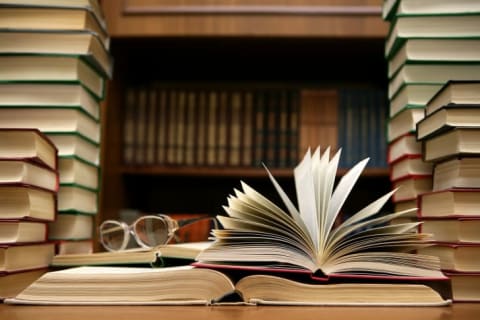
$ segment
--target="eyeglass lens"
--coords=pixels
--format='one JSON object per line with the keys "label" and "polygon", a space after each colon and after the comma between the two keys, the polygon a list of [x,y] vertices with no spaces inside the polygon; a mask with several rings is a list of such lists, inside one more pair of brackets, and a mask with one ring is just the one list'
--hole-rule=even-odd
{"label": "eyeglass lens", "polygon": [[165,244],[169,242],[173,236],[174,231],[168,222],[166,218],[158,217],[150,217],[146,218],[140,219],[135,223],[133,232],[136,236],[137,240],[142,242],[145,246],[152,247],[159,245]]}
{"label": "eyeglass lens", "polygon": [[106,222],[101,225],[100,233],[103,245],[108,248],[112,250],[122,250],[124,245],[125,238],[126,236],[124,227],[120,223],[114,222]]}

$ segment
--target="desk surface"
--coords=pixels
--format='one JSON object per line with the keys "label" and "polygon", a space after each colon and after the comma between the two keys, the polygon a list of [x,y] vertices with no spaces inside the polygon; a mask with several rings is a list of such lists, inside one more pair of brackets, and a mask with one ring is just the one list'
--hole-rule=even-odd
{"label": "desk surface", "polygon": [[178,320],[187,319],[209,320],[224,319],[247,320],[260,319],[265,320],[294,319],[298,320],[307,319],[323,319],[392,320],[431,320],[435,319],[442,320],[454,319],[459,320],[476,320],[480,318],[480,304],[466,303],[458,303],[448,307],[395,307],[313,307],[249,306],[214,306],[210,307],[200,306],[107,306],[49,306],[0,305],[0,319],[31,320],[31,319],[58,320],[112,319],[117,320],[130,319],[174,319]]}
{"label": "desk surface", "polygon": [[[299,320],[306,319],[324,319],[393,320],[402,320],[406,319],[413,320],[447,320],[451,319],[460,320],[480,320],[480,303],[456,303],[447,307],[331,307],[253,306],[121,306],[38,306],[8,305],[0,303],[0,320],[8,319],[23,320],[37,319],[48,320],[61,320],[70,319],[74,320],[97,319],[110,319],[114,320],[131,319],[174,319],[178,320],[194,318],[200,320],[204,319],[208,320],[227,319],[244,320],[260,319],[264,320],[293,319]],[[32,281],[39,277],[45,271],[37,271],[29,273],[14,275],[7,277],[0,277],[0,295],[4,297],[12,296],[19,292]]]}

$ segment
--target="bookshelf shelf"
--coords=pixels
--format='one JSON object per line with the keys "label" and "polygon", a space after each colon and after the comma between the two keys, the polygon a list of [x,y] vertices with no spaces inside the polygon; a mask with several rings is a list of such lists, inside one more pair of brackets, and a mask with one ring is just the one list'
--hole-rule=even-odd
{"label": "bookshelf shelf", "polygon": [[[228,167],[203,167],[181,166],[121,166],[119,171],[123,174],[130,175],[148,175],[171,176],[211,177],[219,176],[245,178],[245,177],[256,178],[267,177],[266,172],[263,168],[256,168],[240,167],[236,168]],[[388,176],[389,172],[387,168],[366,168],[363,173],[363,177],[384,177]],[[288,178],[293,177],[292,169],[288,168],[284,168],[280,169],[269,169],[272,174],[276,177]],[[346,173],[347,169],[340,169],[338,171],[338,176],[342,176]]]}

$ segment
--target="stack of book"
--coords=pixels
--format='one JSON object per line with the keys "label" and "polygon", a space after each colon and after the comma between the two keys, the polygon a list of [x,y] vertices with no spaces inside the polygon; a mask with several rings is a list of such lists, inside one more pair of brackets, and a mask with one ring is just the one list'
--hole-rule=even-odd
{"label": "stack of book", "polygon": [[83,252],[92,250],[92,236],[98,198],[100,161],[100,104],[104,97],[106,80],[111,77],[113,62],[109,50],[109,38],[104,18],[96,0],[66,1],[28,0],[24,1],[2,0],[0,4],[0,128],[37,128],[51,140],[58,150],[60,183],[58,194],[58,218],[49,225],[49,239],[58,241],[57,249],[61,252],[79,250]]}
{"label": "stack of book", "polygon": [[457,301],[480,301],[480,235],[479,231],[480,223],[480,78],[476,81],[449,81],[427,104],[425,110],[425,118],[417,124],[417,137],[423,143],[424,159],[434,165],[433,174],[433,191],[419,195],[419,217],[422,221],[421,231],[433,234],[435,242],[433,246],[420,250],[420,252],[439,256],[444,270],[451,277],[454,297]]}
{"label": "stack of book", "polygon": [[[390,110],[387,128],[388,154],[388,161],[391,172],[392,188],[400,188],[393,199],[397,209],[415,206],[418,195],[432,190],[432,165],[423,159],[420,142],[416,140],[416,124],[424,118],[424,106],[432,97],[448,80],[466,80],[477,79],[480,69],[480,2],[473,0],[466,0],[451,2],[404,0],[386,0],[383,9],[383,18],[390,23],[390,30],[387,36],[385,46],[385,54],[388,64],[388,97],[390,101]],[[416,219],[413,213],[410,219]]]}
{"label": "stack of book", "polygon": [[55,220],[56,214],[56,196],[58,189],[58,171],[57,150],[48,138],[39,131],[34,129],[0,129],[0,275],[46,267],[50,264],[54,253],[54,244],[47,240],[48,223]]}

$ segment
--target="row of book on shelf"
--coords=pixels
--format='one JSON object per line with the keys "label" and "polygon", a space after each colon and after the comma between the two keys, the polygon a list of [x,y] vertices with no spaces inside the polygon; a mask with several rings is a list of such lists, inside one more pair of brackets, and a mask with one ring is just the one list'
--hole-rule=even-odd
{"label": "row of book on shelf", "polygon": [[393,199],[396,210],[412,207],[418,208],[407,221],[420,221],[419,231],[433,234],[433,245],[418,251],[440,257],[442,270],[452,279],[453,296],[456,301],[480,301],[480,239],[476,230],[480,220],[480,56],[480,26],[477,22],[480,14],[479,1],[458,1],[449,5],[431,2],[423,4],[410,0],[385,1],[383,18],[391,25],[385,44],[385,55],[388,63],[389,93],[390,105],[387,129],[388,157],[392,187],[399,188]]}
{"label": "row of book on shelf", "polygon": [[64,2],[60,1],[6,1],[0,1],[0,213],[0,244],[3,259],[0,264],[0,275],[49,266],[54,253],[83,252],[93,252],[94,219],[98,209],[99,178],[100,166],[101,103],[105,95],[105,83],[112,75],[113,61],[109,51],[110,41],[105,20],[97,1]]}
{"label": "row of book on shelf", "polygon": [[386,167],[386,141],[383,132],[388,104],[384,90],[373,88],[344,88],[338,91],[322,89],[256,88],[248,89],[208,87],[202,88],[174,87],[157,83],[136,86],[132,85],[126,89],[123,137],[123,155],[125,164],[145,166],[154,165],[260,167],[262,162],[271,167],[292,167],[308,146],[317,144],[342,147],[345,157],[341,159],[341,166],[346,168],[367,156],[371,156],[370,167]]}

